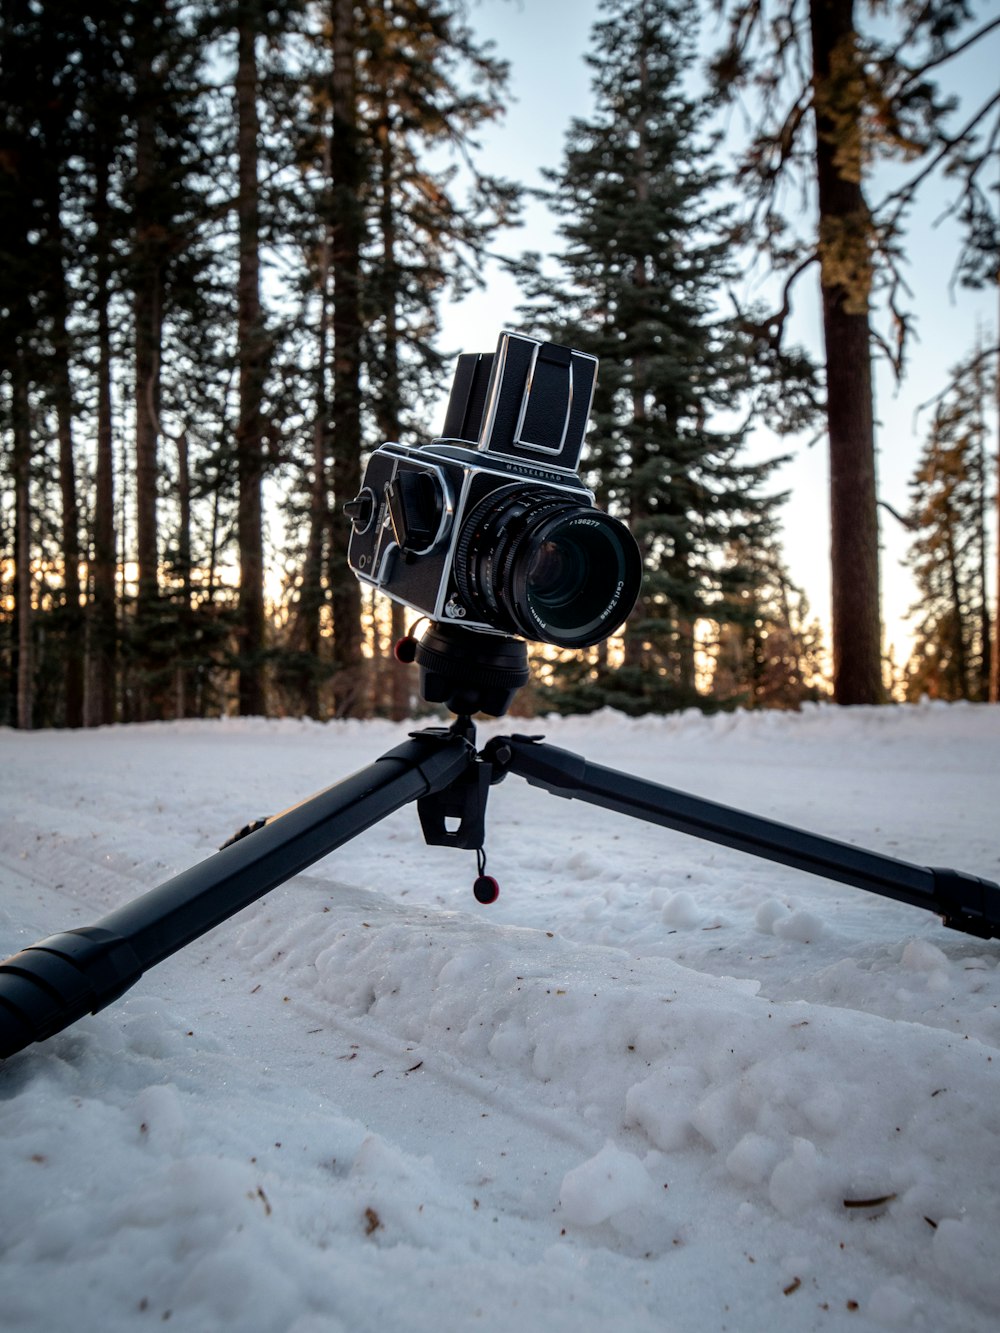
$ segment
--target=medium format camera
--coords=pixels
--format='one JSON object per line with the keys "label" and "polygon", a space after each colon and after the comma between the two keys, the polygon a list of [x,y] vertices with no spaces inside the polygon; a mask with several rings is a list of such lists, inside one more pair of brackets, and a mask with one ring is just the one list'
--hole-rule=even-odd
{"label": "medium format camera", "polygon": [[353,525],[348,560],[357,578],[432,620],[572,648],[583,648],[602,641],[622,623],[635,603],[641,580],[641,557],[632,535],[621,522],[593,506],[594,497],[577,474],[596,378],[596,357],[513,333],[502,333],[495,354],[464,354],[459,357],[441,438],[417,447],[387,442],[372,453],[358,496],[345,507]]}

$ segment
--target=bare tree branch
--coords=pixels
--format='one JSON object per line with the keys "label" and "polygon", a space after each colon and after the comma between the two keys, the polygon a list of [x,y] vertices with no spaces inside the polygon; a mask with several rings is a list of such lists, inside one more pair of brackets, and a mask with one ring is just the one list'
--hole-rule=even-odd
{"label": "bare tree branch", "polygon": [[961,376],[976,369],[1000,353],[1000,342],[999,342],[980,351],[952,373],[943,388],[930,398],[917,405],[914,411],[914,425],[923,411],[940,403],[954,388]]}
{"label": "bare tree branch", "polygon": [[896,519],[903,527],[909,531],[916,531],[919,525],[908,518],[900,514],[890,503],[885,500],[880,498],[877,502],[878,506],[884,509]]}
{"label": "bare tree branch", "polygon": [[938,150],[919,171],[904,185],[889,194],[882,202],[878,209],[873,210],[873,217],[893,204],[897,206],[886,223],[880,225],[893,227],[921,184],[939,167],[958,146],[967,140],[970,133],[990,112],[995,107],[1000,106],[1000,90],[977,110],[957,135],[942,139]]}
{"label": "bare tree branch", "polygon": [[[1000,27],[1000,17],[988,22],[955,47],[946,49],[920,66],[911,70],[908,76],[899,86],[897,93],[905,92],[912,84],[932,70],[941,66],[967,50],[992,31]],[[893,59],[898,60],[902,51],[913,37],[918,20],[915,20],[909,31],[893,53]]]}

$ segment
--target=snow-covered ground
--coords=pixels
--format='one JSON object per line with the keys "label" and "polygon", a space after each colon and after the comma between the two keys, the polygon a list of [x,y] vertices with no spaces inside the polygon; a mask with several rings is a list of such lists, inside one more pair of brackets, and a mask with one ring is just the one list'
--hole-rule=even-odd
{"label": "snow-covered ground", "polygon": [[[414,809],[403,810],[146,975],[120,1002],[0,1066],[0,1322],[9,1333],[230,1327],[243,1333],[655,1330],[996,1330],[1000,1302],[1000,945],[947,931],[932,914],[552,796],[511,777],[490,794],[487,852],[503,894],[489,909],[473,901],[474,854],[424,847]],[[0,957],[58,930],[88,923],[210,853],[233,829],[329,785],[400,741],[408,728],[389,724],[226,721],[41,734],[0,733]],[[679,788],[908,859],[1000,879],[1000,708],[930,707],[630,720],[610,714],[532,724],[553,743]],[[525,725],[507,720],[480,728],[481,740]]]}

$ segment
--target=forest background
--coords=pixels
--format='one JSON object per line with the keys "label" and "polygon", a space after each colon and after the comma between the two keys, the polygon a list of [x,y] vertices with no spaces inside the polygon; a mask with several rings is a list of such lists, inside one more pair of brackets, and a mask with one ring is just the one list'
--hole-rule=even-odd
{"label": "forest background", "polygon": [[[600,504],[629,522],[645,557],[644,595],[620,637],[585,654],[536,650],[522,709],[786,707],[831,694],[840,703],[878,703],[889,697],[998,698],[996,408],[1000,91],[954,72],[997,40],[1000,19],[988,3],[892,1],[871,14],[847,0],[717,1],[698,11],[670,0],[602,0],[588,41],[591,109],[571,119],[554,99],[547,116],[564,124],[563,152],[542,183],[502,177],[485,144],[512,96],[502,40],[490,47],[478,24],[509,5],[446,0],[119,1],[86,7],[46,0],[3,0],[0,40],[0,726],[75,726],[228,712],[406,717],[416,709],[415,682],[389,651],[407,621],[403,610],[363,591],[347,568],[345,503],[357,492],[367,453],[385,439],[426,442],[438,429],[454,355],[452,314],[505,261],[518,327],[598,354],[602,365],[584,470]],[[934,256],[942,287],[992,293],[993,322],[969,327],[966,345],[942,348],[913,451],[909,507],[890,511],[878,495],[872,358],[905,377],[915,326],[907,288],[908,220],[930,192],[955,241]],[[812,441],[829,456],[832,614],[822,628],[786,567],[781,538],[780,455]],[[914,594],[912,651],[902,664],[884,653],[879,566],[880,524],[905,524]],[[546,209],[546,254],[526,253],[515,224]],[[794,318],[808,304],[822,311],[823,340],[811,348]],[[495,330],[516,322],[507,309],[494,311]]]}

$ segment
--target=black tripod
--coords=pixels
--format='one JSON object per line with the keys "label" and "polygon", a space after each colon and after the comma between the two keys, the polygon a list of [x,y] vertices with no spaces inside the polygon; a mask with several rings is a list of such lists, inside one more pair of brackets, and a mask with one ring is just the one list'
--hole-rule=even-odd
{"label": "black tripod", "polygon": [[424,729],[352,776],[279,815],[244,830],[215,855],[87,927],[49,937],[0,964],[0,1058],[5,1058],[113,1002],[151,967],[402,806],[416,801],[425,842],[478,851],[480,871],[474,889],[480,902],[494,901],[497,884],[483,873],[484,818],[489,788],[512,772],[556,795],[597,805],[936,912],[947,926],[987,939],[1000,936],[1000,885],[958,871],[921,867],[765,819],[590,763],[583,757],[523,735],[497,737],[477,753],[472,713],[480,711],[501,717],[528,675],[525,643],[437,624],[419,641],[403,640],[399,656],[420,666],[422,696],[458,715],[450,727]]}

